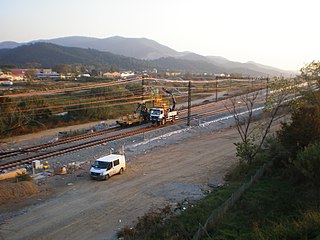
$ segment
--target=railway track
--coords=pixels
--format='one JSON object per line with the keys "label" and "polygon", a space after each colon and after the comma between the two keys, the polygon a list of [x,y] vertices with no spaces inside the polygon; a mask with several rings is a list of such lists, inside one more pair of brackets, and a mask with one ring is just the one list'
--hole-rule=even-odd
{"label": "railway track", "polygon": [[52,157],[59,156],[68,153],[99,145],[119,139],[135,135],[153,130],[158,127],[147,127],[149,128],[144,128],[128,132],[120,133],[115,135],[109,136],[83,143],[78,144],[70,147],[70,146],[51,151],[47,153],[40,154],[36,156],[23,158],[18,160],[14,160],[6,162],[1,162],[0,165],[0,171],[2,171],[6,169],[28,164],[35,160],[41,160],[46,159]]}
{"label": "railway track", "polygon": [[116,128],[107,129],[102,131],[84,134],[76,136],[68,137],[63,139],[59,139],[58,141],[42,144],[28,147],[11,151],[3,152],[0,155],[0,160],[10,157],[37,151],[42,150],[49,148],[50,148],[64,144],[87,139],[103,135],[117,131],[121,129],[120,127],[114,127]]}
{"label": "railway track", "polygon": [[[151,131],[158,128],[164,127],[166,126],[147,126],[147,127],[120,133],[116,132],[123,128],[118,127],[102,131],[85,134],[78,136],[70,137],[63,139],[59,140],[55,142],[32,146],[12,151],[2,153],[0,156],[0,171],[7,169],[24,165],[29,164],[35,160],[42,160],[62,155],[68,153],[77,151],[91,147],[100,145],[109,142],[123,138]],[[193,113],[190,120],[195,120],[222,113],[227,112],[225,107],[226,101],[225,100],[217,102],[204,104],[197,106],[191,108]],[[42,150],[59,146],[66,144],[69,144],[96,137],[105,135],[115,133],[117,134],[102,137],[102,138],[90,140],[86,142],[79,143],[72,146],[67,146],[56,149],[43,153],[18,159],[6,160],[5,159],[11,157],[15,157],[19,155],[23,155],[29,153],[33,153],[36,151],[42,151]],[[181,116],[174,122],[171,124],[176,124],[183,123],[187,121],[187,109],[183,109],[179,111]]]}
{"label": "railway track", "polygon": [[[92,138],[95,137],[100,136],[114,132],[124,129],[120,127],[113,127],[115,128],[108,129],[101,131],[83,134],[60,139],[54,142],[51,142],[33,146],[22,148],[15,150],[3,152],[0,153],[0,160],[5,159],[9,157],[12,157],[29,153],[39,151],[61,145],[74,142]],[[198,106],[191,108],[194,110],[198,111],[206,109],[212,106],[212,103],[208,104],[205,105],[207,106]],[[186,114],[188,109],[184,109],[178,112],[180,112],[180,114]],[[180,119],[185,119],[186,117],[181,116]],[[182,122],[181,120],[177,120],[177,122]]]}

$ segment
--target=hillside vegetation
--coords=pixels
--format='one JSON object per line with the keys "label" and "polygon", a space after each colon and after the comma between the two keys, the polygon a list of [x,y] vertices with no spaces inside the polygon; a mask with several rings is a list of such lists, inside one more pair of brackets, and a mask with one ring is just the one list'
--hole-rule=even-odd
{"label": "hillside vegetation", "polygon": [[49,43],[33,43],[35,44],[25,45],[12,49],[0,50],[0,65],[14,65],[22,67],[32,64],[36,64],[45,67],[51,68],[55,65],[62,64],[79,65],[94,66],[97,68],[107,65],[113,65],[122,70],[136,70],[134,71],[150,70],[156,67],[159,71],[202,72],[211,72],[209,73],[218,72],[225,72],[226,69],[216,66],[208,62],[202,61],[196,61],[172,58],[162,58],[154,60],[143,60],[114,54],[107,52],[102,52],[97,50],[72,47],[65,47]]}
{"label": "hillside vegetation", "polygon": [[149,67],[149,63],[145,61],[131,58],[91,49],[86,49],[71,47],[64,47],[48,43],[34,43],[36,44],[25,45],[12,49],[2,50],[0,53],[0,64],[5,65],[15,65],[23,67],[29,63],[35,63],[39,64],[43,67],[47,67],[51,68],[55,65],[60,64],[70,64],[75,65],[79,64],[88,65],[95,65],[99,66],[104,65],[115,65],[122,69],[129,69],[142,70]]}
{"label": "hillside vegetation", "polygon": [[[204,72],[227,73],[235,73],[254,76],[286,76],[295,75],[296,73],[256,63],[251,61],[244,63],[232,61],[222,57],[216,56],[204,56],[191,52],[179,52],[167,46],[161,44],[153,40],[145,38],[130,38],[115,36],[101,39],[99,38],[80,36],[70,36],[66,37],[44,40],[35,40],[27,43],[7,42],[0,42],[0,50],[7,48],[14,48],[28,44],[43,42],[57,45],[65,47],[72,47],[86,49],[93,49],[104,52],[109,52],[118,55],[144,60],[155,60],[162,59],[160,65],[165,61],[166,66],[165,70],[170,69],[174,71],[182,68],[172,68],[169,61],[178,60],[175,64],[179,64],[179,60],[188,60],[202,66],[199,68],[194,68],[187,69],[187,64],[183,69],[186,71],[194,71],[191,69],[196,69],[196,73],[202,71],[201,69],[205,68]],[[211,65],[210,70],[205,66]]]}
{"label": "hillside vegetation", "polygon": [[[253,239],[273,240],[292,239],[320,239],[320,113],[320,94],[318,90],[320,83],[320,62],[313,62],[301,70],[301,78],[307,82],[309,87],[304,89],[299,93],[301,97],[294,100],[290,105],[291,121],[282,123],[280,128],[275,135],[269,137],[263,147],[251,162],[240,161],[239,165],[225,176],[228,184],[210,194],[202,200],[196,202],[189,208],[177,215],[168,207],[160,211],[152,211],[140,218],[136,226],[132,228],[128,227],[121,230],[118,235],[128,239]],[[245,192],[237,203],[225,214],[221,218],[211,219],[210,214],[220,207],[242,184],[247,182],[257,169],[265,162],[269,166],[263,177],[254,185]],[[211,220],[205,225],[207,218]]]}
{"label": "hillside vegetation", "polygon": [[[207,73],[220,73],[241,74],[259,77],[264,76],[289,76],[296,73],[252,62],[243,63],[231,61],[222,57],[208,56],[204,56],[190,52],[179,52],[155,41],[144,38],[126,38],[117,36],[103,39],[88,37],[72,36],[45,40],[37,40],[26,43],[6,42],[0,42],[0,64],[5,65],[14,65],[25,68],[29,66],[46,67],[51,67],[55,64],[81,64],[95,66],[97,71],[101,65],[115,65],[118,69],[139,71],[140,69],[147,70],[151,67],[156,68],[161,71],[180,71],[184,73],[188,72]],[[48,47],[46,57],[43,56],[44,46]],[[27,47],[33,45],[38,46],[33,48]],[[56,45],[55,49],[52,45]]]}

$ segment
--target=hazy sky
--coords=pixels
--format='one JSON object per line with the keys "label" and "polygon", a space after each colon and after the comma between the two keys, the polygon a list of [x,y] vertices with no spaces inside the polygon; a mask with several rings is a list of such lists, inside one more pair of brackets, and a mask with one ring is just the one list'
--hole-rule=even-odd
{"label": "hazy sky", "polygon": [[0,0],[0,41],[12,41],[23,42],[40,39],[47,39],[65,36],[84,36],[104,38],[116,35],[126,37],[143,37],[151,39],[178,51],[191,51],[203,55],[223,56],[231,60],[243,62],[253,61],[289,70],[298,70],[305,64],[320,59],[320,0],[314,0],[174,0],[43,0]]}

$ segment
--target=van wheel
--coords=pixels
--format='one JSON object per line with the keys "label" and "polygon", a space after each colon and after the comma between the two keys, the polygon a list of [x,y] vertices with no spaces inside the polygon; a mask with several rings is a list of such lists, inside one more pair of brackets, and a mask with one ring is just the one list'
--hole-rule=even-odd
{"label": "van wheel", "polygon": [[119,172],[120,175],[122,175],[124,171],[122,167]]}
{"label": "van wheel", "polygon": [[106,175],[105,176],[104,180],[108,180],[110,177],[108,174]]}

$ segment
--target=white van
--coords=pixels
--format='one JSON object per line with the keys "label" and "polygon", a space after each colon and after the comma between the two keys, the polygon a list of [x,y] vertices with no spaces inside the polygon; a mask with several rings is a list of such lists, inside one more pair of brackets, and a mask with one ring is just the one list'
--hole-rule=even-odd
{"label": "white van", "polygon": [[113,175],[117,174],[121,174],[125,171],[126,167],[125,155],[112,154],[100,158],[95,161],[95,163],[91,166],[90,173],[92,179],[101,179],[106,180],[112,176]]}

